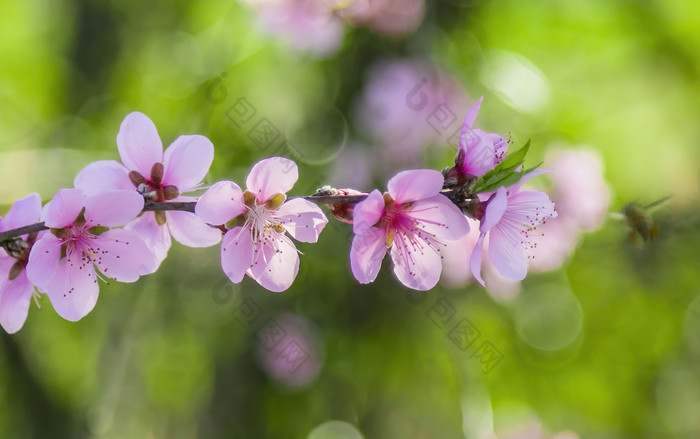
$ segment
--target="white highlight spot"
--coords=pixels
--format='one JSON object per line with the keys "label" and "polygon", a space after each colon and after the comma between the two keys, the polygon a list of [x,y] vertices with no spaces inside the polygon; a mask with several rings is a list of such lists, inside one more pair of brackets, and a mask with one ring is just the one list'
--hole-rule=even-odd
{"label": "white highlight spot", "polygon": [[480,73],[482,82],[505,102],[517,111],[527,113],[534,113],[542,109],[550,101],[550,88],[548,79],[531,61],[519,54],[502,50],[495,50],[487,53],[487,61]]}

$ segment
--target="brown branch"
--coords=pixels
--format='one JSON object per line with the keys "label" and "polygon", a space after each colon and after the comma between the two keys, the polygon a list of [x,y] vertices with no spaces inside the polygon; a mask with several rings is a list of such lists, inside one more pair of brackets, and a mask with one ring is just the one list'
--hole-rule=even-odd
{"label": "brown branch", "polygon": [[37,223],[9,230],[0,233],[0,243],[7,240],[20,236],[27,234],[36,233],[48,229],[43,222]]}
{"label": "brown branch", "polygon": [[[318,195],[291,197],[294,198],[300,198],[318,204],[335,205],[356,204],[367,198],[368,194],[354,195],[328,195],[320,194]],[[143,211],[184,211],[194,213],[196,202],[153,202],[144,204]],[[41,222],[1,232],[0,233],[0,245],[5,241],[24,235],[49,229]],[[446,196],[459,207],[465,207],[473,203],[474,200],[455,199],[453,190],[448,189],[440,192]]]}
{"label": "brown branch", "polygon": [[[354,195],[350,196],[346,195],[338,196],[314,195],[312,196],[305,196],[299,197],[318,204],[355,204],[365,199],[368,195]],[[184,211],[194,213],[196,202],[159,202],[155,203],[144,203],[143,212],[152,211]],[[0,232],[0,243],[24,235],[38,232],[49,229],[43,222],[40,222],[18,228]]]}
{"label": "brown branch", "polygon": [[194,213],[196,202],[155,202],[151,203],[145,203],[143,210],[144,212],[149,211],[184,211]]}

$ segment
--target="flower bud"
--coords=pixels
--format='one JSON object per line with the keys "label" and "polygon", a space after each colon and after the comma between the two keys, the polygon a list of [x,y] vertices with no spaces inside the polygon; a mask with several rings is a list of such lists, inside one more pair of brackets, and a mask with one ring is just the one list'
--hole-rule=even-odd
{"label": "flower bud", "polygon": [[173,185],[167,185],[163,187],[163,195],[165,200],[170,200],[174,199],[178,197],[180,193],[177,187]]}
{"label": "flower bud", "polygon": [[155,185],[160,185],[162,181],[164,170],[163,164],[159,162],[158,162],[153,165],[153,166],[151,170],[151,182]]}
{"label": "flower bud", "polygon": [[146,183],[146,180],[139,172],[135,171],[130,171],[128,175],[130,180],[135,187],[139,188],[139,186]]}
{"label": "flower bud", "polygon": [[18,261],[11,267],[11,268],[9,272],[8,279],[9,280],[11,281],[17,278],[20,274],[24,268],[24,264],[22,262]]}

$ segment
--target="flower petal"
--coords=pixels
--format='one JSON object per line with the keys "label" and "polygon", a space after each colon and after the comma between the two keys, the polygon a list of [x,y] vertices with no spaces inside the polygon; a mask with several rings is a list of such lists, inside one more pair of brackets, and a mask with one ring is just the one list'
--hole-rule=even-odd
{"label": "flower petal", "polygon": [[166,257],[171,245],[171,239],[170,232],[167,225],[159,225],[156,220],[154,212],[146,212],[126,225],[124,229],[136,235],[146,244],[153,261],[150,265],[152,268],[149,272],[141,274],[149,274],[156,271],[162,262]]}
{"label": "flower petal", "polygon": [[530,250],[532,257],[529,261],[529,270],[541,272],[554,270],[561,266],[568,257],[574,252],[579,240],[579,230],[576,224],[568,217],[562,215],[537,227],[537,246]]}
{"label": "flower petal", "polygon": [[485,283],[482,277],[481,273],[482,257],[485,234],[481,233],[472,251],[470,259],[470,267],[472,274],[477,281],[483,286],[485,286]]}
{"label": "flower petal", "polygon": [[470,225],[470,231],[467,235],[460,239],[455,241],[447,241],[445,246],[440,251],[443,258],[442,262],[443,268],[441,278],[441,282],[449,286],[456,287],[465,285],[474,279],[471,273],[470,266],[471,255],[480,234],[479,231],[478,221],[471,219],[467,219]]}
{"label": "flower petal", "polygon": [[248,211],[243,201],[243,193],[240,187],[236,183],[229,181],[220,181],[211,186],[199,199],[195,207],[195,214],[205,222],[214,225],[221,225]]}
{"label": "flower petal", "polygon": [[298,167],[294,161],[281,157],[273,157],[259,161],[255,164],[248,175],[246,181],[247,189],[255,194],[258,201],[262,203],[268,200],[278,193],[286,194],[294,185],[298,179]]}
{"label": "flower petal", "polygon": [[97,252],[94,262],[97,269],[105,276],[120,282],[135,282],[141,275],[150,273],[154,271],[155,262],[151,252],[142,239],[134,233],[124,229],[113,229],[103,233],[96,238],[93,245]]}
{"label": "flower petal", "polygon": [[475,120],[481,104],[483,100],[483,95],[477,103],[470,108],[467,113],[463,122],[460,137],[460,147],[463,143],[463,139],[466,139],[466,133],[473,128]]}
{"label": "flower petal", "polygon": [[388,192],[397,204],[402,204],[434,196],[438,194],[442,188],[444,181],[442,174],[438,171],[426,169],[410,170],[400,172],[390,179],[387,185]]}
{"label": "flower petal", "polygon": [[74,184],[75,188],[79,189],[88,196],[94,195],[113,190],[134,190],[135,188],[128,175],[130,171],[120,163],[113,160],[103,160],[94,162],[89,164],[78,173],[74,180]]}
{"label": "flower petal", "polygon": [[487,257],[484,260],[483,267],[485,286],[488,292],[496,301],[503,302],[507,302],[515,298],[520,293],[521,285],[520,281],[508,279],[504,277],[496,270]]}
{"label": "flower petal", "polygon": [[522,239],[519,228],[513,226],[509,223],[501,223],[490,230],[488,253],[490,261],[496,269],[503,277],[513,280],[520,280],[524,279],[527,273],[527,258],[525,253],[525,249],[522,244]]}
{"label": "flower petal", "polygon": [[76,189],[60,189],[53,198],[47,205],[44,220],[46,226],[52,228],[63,228],[73,224],[84,206],[84,194],[80,191]]}
{"label": "flower petal", "polygon": [[296,198],[285,202],[275,213],[275,217],[279,218],[284,226],[291,236],[299,241],[313,243],[317,242],[319,236],[328,221],[325,215],[319,207],[311,202],[300,198]]}
{"label": "flower petal", "polygon": [[516,183],[508,188],[509,192],[513,193],[518,191],[524,184],[530,180],[539,176],[544,175],[552,171],[545,169],[534,169],[534,170],[522,176],[520,180]]}
{"label": "flower petal", "polygon": [[144,199],[139,193],[133,190],[111,190],[111,191],[88,197],[85,201],[85,217],[87,226],[94,226],[98,225],[108,227],[114,227],[123,226],[133,219],[142,211],[144,204]]}
{"label": "flower petal", "polygon": [[480,230],[482,234],[486,233],[500,221],[506,211],[508,204],[508,199],[506,190],[501,186],[491,197],[486,207],[483,218],[481,219]]}
{"label": "flower petal", "polygon": [[299,266],[299,258],[297,249],[289,238],[282,234],[272,232],[266,241],[274,244],[264,244],[261,242],[254,243],[256,253],[256,257],[251,268],[247,272],[249,276],[256,280],[260,285],[269,290],[275,292],[280,292],[289,288],[293,282],[298,272]]}
{"label": "flower petal", "polygon": [[29,281],[26,276],[26,272],[22,271],[14,280],[3,280],[0,284],[0,324],[10,334],[20,331],[26,320],[34,287]]}
{"label": "flower petal", "polygon": [[436,249],[425,246],[419,248],[402,233],[396,233],[393,244],[390,250],[390,254],[394,265],[394,272],[398,280],[406,286],[410,288],[422,291],[427,291],[434,287],[439,280],[442,268],[441,260],[441,256]]}
{"label": "flower petal", "polygon": [[70,264],[65,257],[59,262],[55,275],[50,284],[40,290],[47,294],[56,312],[63,318],[70,321],[78,321],[90,312],[95,307],[99,292],[99,287],[93,265]]}
{"label": "flower petal", "polygon": [[163,149],[162,142],[159,136],[156,128],[152,121],[145,115],[139,112],[133,112],[126,116],[121,125],[117,137],[117,144],[122,162],[128,169],[136,171],[146,178],[150,176],[153,165],[158,162],[162,162],[163,158]]}
{"label": "flower petal", "polygon": [[42,205],[40,196],[35,192],[15,201],[8,212],[3,221],[2,226],[4,230],[12,229],[40,222]]}
{"label": "flower petal", "polygon": [[470,229],[468,220],[465,215],[445,196],[439,194],[432,197],[415,202],[406,213],[409,216],[419,221],[419,225],[422,229],[443,240],[457,240],[468,234]]}
{"label": "flower petal", "polygon": [[356,205],[353,211],[353,231],[355,234],[362,233],[376,224],[381,218],[384,212],[385,206],[385,202],[381,193],[375,189],[369,194],[367,198]]}
{"label": "flower petal", "polygon": [[241,282],[247,270],[251,268],[253,262],[254,250],[250,228],[246,227],[236,227],[230,230],[224,235],[221,248],[221,265],[223,270],[227,276],[233,283],[237,283]]}
{"label": "flower petal", "polygon": [[0,248],[0,283],[9,277],[9,273],[12,267],[16,263],[16,259],[8,255],[5,249]]}
{"label": "flower petal", "polygon": [[381,267],[381,263],[386,253],[386,230],[382,228],[375,228],[369,227],[355,234],[352,243],[350,254],[351,267],[353,275],[357,281],[364,284],[375,281]]}
{"label": "flower petal", "polygon": [[29,280],[36,286],[41,287],[49,284],[54,276],[57,268],[61,253],[61,247],[64,242],[51,233],[45,233],[40,239],[35,242],[31,249],[26,269]]}
{"label": "flower petal", "polygon": [[496,164],[496,149],[494,143],[495,138],[490,134],[478,129],[472,129],[467,132],[462,140],[466,143],[463,149],[465,152],[465,157],[462,169],[464,173],[480,177],[494,168]]}
{"label": "flower petal", "polygon": [[208,172],[213,161],[214,155],[214,147],[211,141],[203,135],[182,135],[175,140],[166,150],[163,157],[164,173],[162,181],[164,185],[174,185],[178,187],[181,192],[186,192],[195,188],[204,178]]}
{"label": "flower petal", "polygon": [[222,234],[219,229],[212,227],[207,224],[200,218],[191,212],[177,211],[166,211],[167,225],[173,238],[180,243],[189,247],[208,247],[216,244],[220,242],[222,238]]}
{"label": "flower petal", "polygon": [[511,219],[520,223],[526,228],[535,227],[548,219],[557,217],[557,213],[554,209],[554,204],[545,192],[534,190],[527,190],[518,192],[509,196],[507,201],[508,207],[504,215]]}

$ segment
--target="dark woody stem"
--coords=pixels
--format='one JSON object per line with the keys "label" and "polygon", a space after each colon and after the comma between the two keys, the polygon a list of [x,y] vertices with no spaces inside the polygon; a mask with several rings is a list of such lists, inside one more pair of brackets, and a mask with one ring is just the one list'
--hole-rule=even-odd
{"label": "dark woody stem", "polygon": [[48,229],[43,222],[33,224],[29,225],[18,228],[5,231],[0,233],[0,246],[4,241],[9,240],[13,238],[27,234],[35,233],[44,230]]}
{"label": "dark woody stem", "polygon": [[[369,195],[363,194],[361,195],[316,195],[296,197],[291,198],[301,198],[317,204],[336,205],[351,205],[356,204],[364,200]],[[145,203],[143,211],[184,211],[194,213],[196,202],[153,202],[149,203]],[[23,235],[34,233],[50,229],[42,222],[41,222],[1,232],[0,233],[0,248],[4,242]],[[445,195],[459,207],[464,207],[469,204],[471,200],[456,200],[452,195],[452,190],[444,190],[441,192]]]}
{"label": "dark woody stem", "polygon": [[[184,211],[194,213],[196,202],[159,202],[155,203],[145,203],[143,211]],[[365,199],[367,195],[355,195],[351,196],[344,195],[340,196],[309,196],[299,197],[318,204],[355,204]],[[0,233],[0,246],[5,241],[27,234],[35,233],[50,229],[42,222],[41,222],[1,232]]]}

